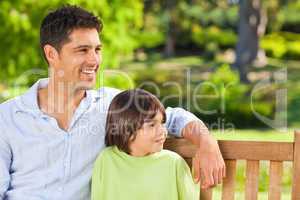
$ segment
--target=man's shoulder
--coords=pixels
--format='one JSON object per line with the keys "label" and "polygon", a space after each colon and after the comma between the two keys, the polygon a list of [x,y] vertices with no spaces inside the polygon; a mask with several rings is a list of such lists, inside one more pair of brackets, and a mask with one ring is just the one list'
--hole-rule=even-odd
{"label": "man's shoulder", "polygon": [[19,97],[15,97],[15,98],[10,99],[0,104],[0,137],[3,139],[5,137],[5,133],[7,128],[7,125],[11,123],[9,123],[13,112],[15,111],[18,104],[17,102],[19,101]]}
{"label": "man's shoulder", "polygon": [[108,87],[101,87],[95,91],[100,95],[111,95],[115,96],[117,94],[121,92],[121,90],[116,88]]}
{"label": "man's shoulder", "polygon": [[9,111],[17,106],[20,102],[20,96],[18,96],[13,98],[12,98],[5,101],[0,104],[0,113],[4,113],[8,111]]}
{"label": "man's shoulder", "polygon": [[102,98],[102,97],[105,98],[110,101],[111,100],[118,94],[122,91],[120,90],[115,88],[107,87],[99,87],[101,88],[92,91],[94,96]]}

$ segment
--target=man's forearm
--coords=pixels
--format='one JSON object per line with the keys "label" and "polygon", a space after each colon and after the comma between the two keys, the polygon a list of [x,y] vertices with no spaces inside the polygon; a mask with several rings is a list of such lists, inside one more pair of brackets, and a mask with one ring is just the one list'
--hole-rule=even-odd
{"label": "man's forearm", "polygon": [[182,130],[182,136],[198,147],[193,158],[193,167],[195,174],[194,178],[196,182],[201,182],[201,187],[205,189],[215,185],[221,182],[223,177],[225,177],[226,171],[225,164],[223,159],[217,142],[209,133],[209,131],[202,121],[196,120],[197,121],[192,121],[187,124]]}
{"label": "man's forearm", "polygon": [[193,143],[194,145],[199,146],[204,143],[210,142],[208,143],[215,142],[216,142],[214,138],[209,134],[209,130],[208,129],[202,121],[198,120],[197,121],[193,121],[187,124],[182,130],[182,136],[186,139]]}

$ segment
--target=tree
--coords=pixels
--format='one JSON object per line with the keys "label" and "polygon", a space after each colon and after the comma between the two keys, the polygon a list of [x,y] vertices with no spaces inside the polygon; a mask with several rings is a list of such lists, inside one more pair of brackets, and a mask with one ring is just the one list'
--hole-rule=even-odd
{"label": "tree", "polygon": [[236,57],[235,61],[234,66],[239,72],[241,81],[244,82],[249,82],[247,75],[248,67],[256,58],[258,53],[259,47],[259,37],[264,31],[266,24],[266,20],[262,20],[262,11],[261,4],[260,0],[240,0],[239,17],[238,33],[239,37],[238,38],[238,42],[236,48]]}

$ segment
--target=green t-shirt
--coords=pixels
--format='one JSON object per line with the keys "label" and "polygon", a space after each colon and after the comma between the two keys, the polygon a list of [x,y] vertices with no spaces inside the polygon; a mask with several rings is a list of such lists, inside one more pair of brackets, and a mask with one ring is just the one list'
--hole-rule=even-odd
{"label": "green t-shirt", "polygon": [[101,152],[94,165],[92,180],[92,200],[199,200],[199,184],[194,184],[190,170],[190,169],[184,160],[177,154],[171,151],[165,150],[143,157],[136,157],[129,155],[123,151],[119,151],[117,147],[108,147]]}

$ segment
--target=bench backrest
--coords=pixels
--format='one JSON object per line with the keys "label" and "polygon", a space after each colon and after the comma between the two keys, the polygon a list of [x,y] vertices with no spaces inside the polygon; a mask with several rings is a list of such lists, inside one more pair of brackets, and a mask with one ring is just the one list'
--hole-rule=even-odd
{"label": "bench backrest", "polygon": [[[294,142],[267,142],[245,141],[237,141],[219,140],[218,143],[226,164],[226,177],[223,181],[222,186],[222,200],[234,200],[235,190],[235,180],[237,160],[246,160],[246,171],[245,200],[257,200],[258,194],[259,162],[263,160],[271,161],[270,162],[269,174],[270,178],[268,196],[269,200],[281,200],[281,185],[283,169],[283,162],[288,161],[293,162],[292,179],[292,195],[291,193],[292,200],[300,200],[300,132],[295,132]],[[184,139],[168,138],[164,146],[164,148],[174,151],[181,155],[191,167],[192,159],[196,151],[196,147]],[[212,200],[212,189],[202,190],[200,198],[202,200]]]}

